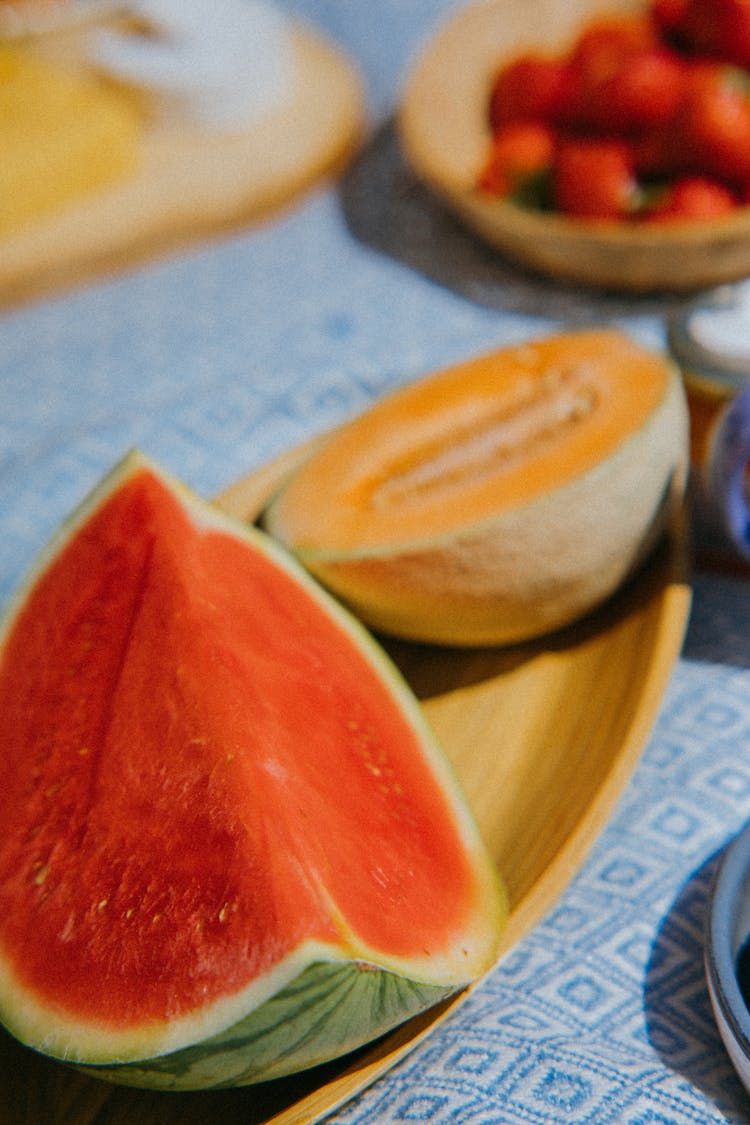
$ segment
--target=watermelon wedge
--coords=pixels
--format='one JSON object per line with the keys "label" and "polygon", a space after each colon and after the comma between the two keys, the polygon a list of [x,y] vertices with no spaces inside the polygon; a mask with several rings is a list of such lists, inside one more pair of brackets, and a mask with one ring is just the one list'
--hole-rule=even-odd
{"label": "watermelon wedge", "polygon": [[242,526],[196,496],[136,451],[123,459],[61,528],[6,611],[0,630],[0,713],[4,742],[0,763],[0,1018],[13,1036],[39,1051],[127,1085],[182,1089],[249,1084],[298,1071],[353,1050],[484,974],[495,961],[505,907],[502,886],[455,781],[413,695],[369,633],[263,533]]}

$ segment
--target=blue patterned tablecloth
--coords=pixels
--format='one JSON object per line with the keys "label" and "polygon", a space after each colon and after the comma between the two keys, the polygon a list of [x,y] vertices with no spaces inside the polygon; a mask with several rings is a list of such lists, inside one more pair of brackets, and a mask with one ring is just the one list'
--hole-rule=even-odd
{"label": "blue patterned tablecloth", "polygon": [[[336,185],[320,188],[268,223],[102,283],[0,315],[0,601],[5,601],[53,527],[126,449],[136,444],[209,496],[273,454],[349,414],[384,390],[447,362],[560,326],[608,320],[622,325],[648,343],[662,344],[669,301],[619,298],[565,288],[526,276],[476,243],[412,180],[400,159],[391,117],[413,51],[446,9],[445,1],[295,0],[288,8],[317,22],[358,61],[366,79],[373,131],[362,153]],[[340,1125],[394,1122],[466,1125],[750,1122],[750,1100],[735,1080],[712,1020],[702,966],[702,937],[708,885],[718,855],[750,814],[750,589],[735,579],[697,576],[691,625],[644,758],[583,869],[546,918],[455,1014],[388,1076],[334,1115]]]}

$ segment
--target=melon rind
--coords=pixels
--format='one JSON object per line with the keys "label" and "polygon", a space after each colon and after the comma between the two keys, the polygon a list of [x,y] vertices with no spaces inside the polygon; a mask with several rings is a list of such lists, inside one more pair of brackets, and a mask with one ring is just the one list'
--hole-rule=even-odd
{"label": "melon rind", "polygon": [[504,887],[450,766],[429,727],[418,702],[393,664],[365,627],[332,597],[278,544],[198,498],[181,483],[135,450],[119,463],[62,526],[39,556],[25,581],[13,597],[0,624],[0,666],[6,640],[38,578],[105,501],[134,474],[146,467],[165,483],[198,524],[226,531],[267,556],[306,590],[366,656],[374,676],[387,683],[391,697],[418,736],[421,751],[446,796],[461,843],[470,862],[475,892],[462,929],[430,954],[412,960],[370,947],[338,917],[339,943],[305,940],[267,973],[233,996],[223,998],[203,1010],[154,1026],[114,1028],[48,1002],[24,984],[0,938],[0,1021],[17,1039],[43,1054],[74,1064],[98,1076],[123,1084],[161,1089],[197,1089],[248,1084],[286,1075],[328,1061],[367,1043],[484,975],[495,963],[507,905]]}
{"label": "melon rind", "polygon": [[640,428],[627,433],[617,449],[571,479],[523,503],[503,507],[489,517],[412,541],[343,548],[307,547],[296,540],[295,525],[286,523],[283,511],[285,491],[307,469],[304,461],[287,479],[264,513],[263,526],[290,549],[307,569],[374,631],[408,640],[456,647],[505,645],[534,639],[578,620],[610,597],[639,567],[675,517],[683,501],[687,478],[689,417],[679,368],[664,358],[668,378],[664,396]]}
{"label": "melon rind", "polygon": [[423,984],[362,962],[313,962],[283,990],[228,1029],[192,1047],[152,1059],[121,1066],[84,1068],[89,1074],[121,1084],[167,1090],[189,1090],[241,1086],[280,1078],[348,1054],[453,994],[456,989]]}

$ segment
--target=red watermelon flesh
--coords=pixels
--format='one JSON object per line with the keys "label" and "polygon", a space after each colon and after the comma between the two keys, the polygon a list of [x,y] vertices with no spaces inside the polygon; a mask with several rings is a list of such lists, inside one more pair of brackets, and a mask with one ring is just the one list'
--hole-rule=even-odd
{"label": "red watermelon flesh", "polygon": [[126,1062],[197,1044],[258,1008],[314,961],[367,963],[438,989],[441,996],[487,969],[495,956],[502,904],[495,877],[465,806],[413,700],[370,637],[258,532],[242,530],[136,454],[126,459],[61,532],[10,609],[0,651],[0,713],[5,737],[0,772],[0,1015],[13,1032],[40,1049],[83,1062]]}

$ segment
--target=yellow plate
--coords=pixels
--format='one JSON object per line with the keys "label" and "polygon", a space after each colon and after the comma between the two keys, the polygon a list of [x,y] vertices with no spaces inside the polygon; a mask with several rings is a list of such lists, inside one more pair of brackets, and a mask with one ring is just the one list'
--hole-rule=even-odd
{"label": "yellow plate", "polygon": [[[367,126],[364,83],[358,67],[338,45],[309,25],[294,21],[291,28],[296,77],[289,98],[248,126],[235,132],[213,131],[193,123],[162,120],[147,110],[135,173],[107,187],[91,191],[0,238],[0,310],[45,294],[98,280],[251,225],[291,205],[315,185],[338,176],[363,140]],[[32,50],[56,64],[91,75],[86,53],[87,26],[77,26],[35,39]],[[149,106],[146,90],[130,91],[137,102]]]}
{"label": "yellow plate", "polygon": [[[512,907],[502,952],[511,948],[537,923],[567,885],[606,822],[645,745],[682,642],[690,608],[684,528],[677,527],[631,583],[599,611],[574,626],[541,641],[503,649],[460,651],[393,643],[388,647],[419,697],[464,786],[488,844],[508,884]],[[114,1125],[136,1121],[141,1125],[305,1125],[321,1119],[382,1075],[447,1017],[468,994],[467,990],[346,1060],[262,1087],[190,1094],[165,1094],[111,1086],[27,1051],[0,1031],[0,1125],[62,1121],[69,1125]],[[253,519],[296,452],[238,483],[219,497],[219,504],[235,515]]]}

